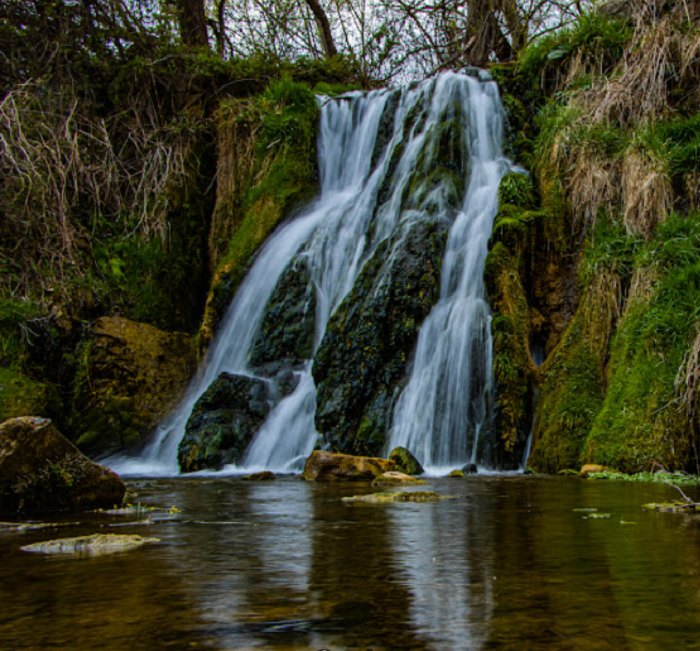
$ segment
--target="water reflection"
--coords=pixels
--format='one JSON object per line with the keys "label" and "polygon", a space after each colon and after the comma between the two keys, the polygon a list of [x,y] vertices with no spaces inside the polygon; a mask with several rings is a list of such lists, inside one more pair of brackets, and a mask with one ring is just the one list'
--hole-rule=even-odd
{"label": "water reflection", "polygon": [[493,590],[494,570],[489,550],[493,545],[486,539],[490,533],[489,528],[479,527],[473,506],[464,498],[458,503],[450,504],[446,502],[430,505],[406,505],[389,511],[392,524],[392,543],[397,566],[402,581],[409,588],[411,597],[410,605],[411,625],[430,648],[481,648],[487,633],[493,610]]}
{"label": "water reflection", "polygon": [[[198,478],[132,482],[143,502],[180,509],[177,513],[152,512],[149,524],[101,514],[87,515],[81,524],[55,530],[19,533],[0,528],[0,649],[141,650],[163,648],[389,650],[643,649],[700,649],[700,529],[699,520],[641,510],[642,502],[672,498],[665,487],[547,479],[479,477],[467,480],[434,480],[426,487],[457,498],[433,504],[403,504],[368,507],[345,505],[341,496],[373,490],[367,485],[303,483],[295,478],[255,484],[232,478]],[[97,532],[141,533],[160,538],[161,543],[121,555],[74,560],[41,557],[18,552],[20,545],[59,536]],[[609,518],[590,519],[574,508],[595,508]]]}

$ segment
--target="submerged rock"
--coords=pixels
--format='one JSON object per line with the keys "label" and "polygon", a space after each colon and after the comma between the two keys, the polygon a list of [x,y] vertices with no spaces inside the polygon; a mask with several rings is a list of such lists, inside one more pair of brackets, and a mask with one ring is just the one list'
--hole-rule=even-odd
{"label": "submerged rock", "polygon": [[185,433],[178,447],[178,461],[183,472],[192,472],[204,469],[217,469],[226,464],[238,462],[251,441],[255,433],[263,423],[271,408],[269,387],[265,380],[222,372],[196,403],[186,425]]}
{"label": "submerged rock", "polygon": [[426,482],[404,473],[396,471],[388,471],[376,477],[372,482],[372,486],[386,486],[407,484],[418,485],[424,485]]}
{"label": "submerged rock", "polygon": [[0,513],[21,514],[84,510],[113,507],[121,504],[125,493],[125,485],[114,472],[91,461],[58,431],[50,420],[33,417],[20,417],[0,423]]}
{"label": "submerged rock", "polygon": [[412,502],[417,503],[436,502],[451,498],[446,496],[442,496],[434,492],[428,491],[398,491],[396,492],[385,492],[347,497],[343,497],[342,502],[347,503],[383,504]]}
{"label": "submerged rock", "polygon": [[276,476],[273,472],[269,471],[261,471],[242,477],[243,480],[248,481],[268,481],[275,480]]}
{"label": "submerged rock", "polygon": [[369,481],[395,468],[393,462],[385,459],[370,457],[355,456],[324,451],[314,451],[306,461],[303,473],[303,479],[317,481]]}
{"label": "submerged rock", "polygon": [[150,435],[161,419],[177,403],[196,367],[195,353],[191,336],[184,333],[165,332],[147,324],[139,323],[120,317],[102,317],[96,321],[80,349],[80,362],[76,376],[71,427],[76,433],[78,447],[90,454],[108,454],[140,444]]}
{"label": "submerged rock", "polygon": [[144,537],[137,535],[99,534],[84,536],[51,540],[23,546],[19,549],[27,552],[51,555],[59,555],[98,556],[131,550],[146,544],[161,542],[158,538]]}
{"label": "submerged rock", "polygon": [[424,470],[420,463],[415,457],[407,448],[399,446],[393,449],[389,454],[388,459],[394,462],[397,471],[403,472],[408,475],[416,475],[423,474]]}

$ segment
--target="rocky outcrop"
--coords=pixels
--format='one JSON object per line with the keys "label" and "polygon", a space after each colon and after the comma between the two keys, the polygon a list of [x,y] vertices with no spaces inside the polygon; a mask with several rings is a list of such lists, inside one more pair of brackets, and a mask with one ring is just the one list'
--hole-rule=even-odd
{"label": "rocky outcrop", "polygon": [[380,246],[374,256],[365,265],[352,291],[332,317],[314,361],[313,374],[318,389],[317,398],[316,426],[334,450],[347,453],[377,455],[382,450],[396,392],[405,380],[409,357],[416,344],[419,327],[438,298],[442,254],[447,237],[447,221],[413,223],[405,227],[399,237]]}
{"label": "rocky outcrop", "polygon": [[183,472],[191,472],[203,469],[217,469],[228,463],[238,462],[258,429],[271,409],[271,395],[268,383],[260,379],[226,373],[222,373],[209,387],[195,404],[185,429],[185,433],[178,449],[178,461]]}
{"label": "rocky outcrop", "polygon": [[314,288],[305,258],[299,257],[293,261],[283,273],[266,307],[260,330],[252,348],[250,363],[253,368],[298,367],[313,356],[316,305]]}
{"label": "rocky outcrop", "polygon": [[316,450],[310,455],[305,464],[303,474],[304,479],[314,481],[370,481],[379,476],[394,469],[394,465],[391,461],[379,458],[356,456]]}
{"label": "rocky outcrop", "polygon": [[6,421],[0,425],[0,512],[12,515],[108,508],[121,504],[125,493],[125,486],[119,477],[110,470],[91,461],[58,431],[50,420],[34,417],[21,417]]}
{"label": "rocky outcrop", "polygon": [[144,441],[164,415],[177,403],[195,369],[195,356],[191,338],[188,334],[165,332],[149,325],[118,317],[102,317],[96,321],[79,351],[80,359],[75,384],[71,426],[77,437],[77,445],[91,455],[105,454],[135,446]]}

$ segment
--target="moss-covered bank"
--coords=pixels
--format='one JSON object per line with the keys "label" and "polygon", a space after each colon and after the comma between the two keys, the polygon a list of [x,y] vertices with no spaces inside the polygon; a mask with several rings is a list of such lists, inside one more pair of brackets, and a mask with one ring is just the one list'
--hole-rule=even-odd
{"label": "moss-covered bank", "polygon": [[[550,472],[587,462],[600,463],[630,472],[661,467],[698,471],[697,387],[699,314],[698,269],[700,215],[697,210],[699,120],[700,101],[694,89],[700,76],[700,27],[696,16],[684,12],[678,2],[652,8],[641,1],[636,19],[604,12],[585,16],[569,29],[542,40],[527,50],[515,67],[495,71],[504,86],[512,127],[511,144],[514,155],[530,169],[536,185],[533,204],[524,188],[503,201],[494,235],[487,274],[494,312],[495,373],[498,384],[502,435],[517,439],[518,423],[531,423],[533,436],[530,466]],[[538,349],[544,353],[541,366],[532,365]],[[507,194],[514,181],[506,176],[502,190]]]}

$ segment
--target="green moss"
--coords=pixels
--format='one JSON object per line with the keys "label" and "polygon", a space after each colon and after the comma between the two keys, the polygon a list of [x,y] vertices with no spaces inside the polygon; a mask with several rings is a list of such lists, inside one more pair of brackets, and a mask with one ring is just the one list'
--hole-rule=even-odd
{"label": "green moss", "polygon": [[679,404],[675,384],[686,355],[695,339],[700,318],[700,216],[694,215],[687,218],[674,217],[660,227],[656,239],[648,244],[637,256],[637,275],[651,274],[646,291],[630,297],[611,347],[607,392],[601,410],[594,422],[581,459],[610,465],[625,471],[635,471],[647,469],[657,464],[673,469],[695,468],[696,463],[692,428]]}
{"label": "green moss", "polygon": [[[234,102],[223,105],[219,113],[219,121],[232,120],[249,123],[254,140],[249,184],[242,192],[240,201],[232,202],[235,207],[240,203],[241,214],[228,217],[235,225],[227,250],[215,273],[208,301],[207,312],[200,336],[202,343],[207,343],[243,277],[254,254],[278,224],[297,207],[312,198],[317,191],[317,174],[315,164],[316,126],[318,111],[315,97],[308,87],[285,78],[272,84],[259,98],[242,106]],[[229,146],[241,146],[232,141]]]}
{"label": "green moss", "polygon": [[584,442],[602,405],[605,393],[605,366],[608,350],[608,343],[617,321],[620,280],[616,273],[604,269],[586,289],[572,320],[542,369],[543,378],[540,390],[541,397],[535,415],[535,437],[530,463],[537,470],[552,472],[565,468],[577,466]]}
{"label": "green moss", "polygon": [[20,416],[54,417],[60,410],[60,400],[55,386],[32,379],[18,368],[0,368],[0,421]]}

